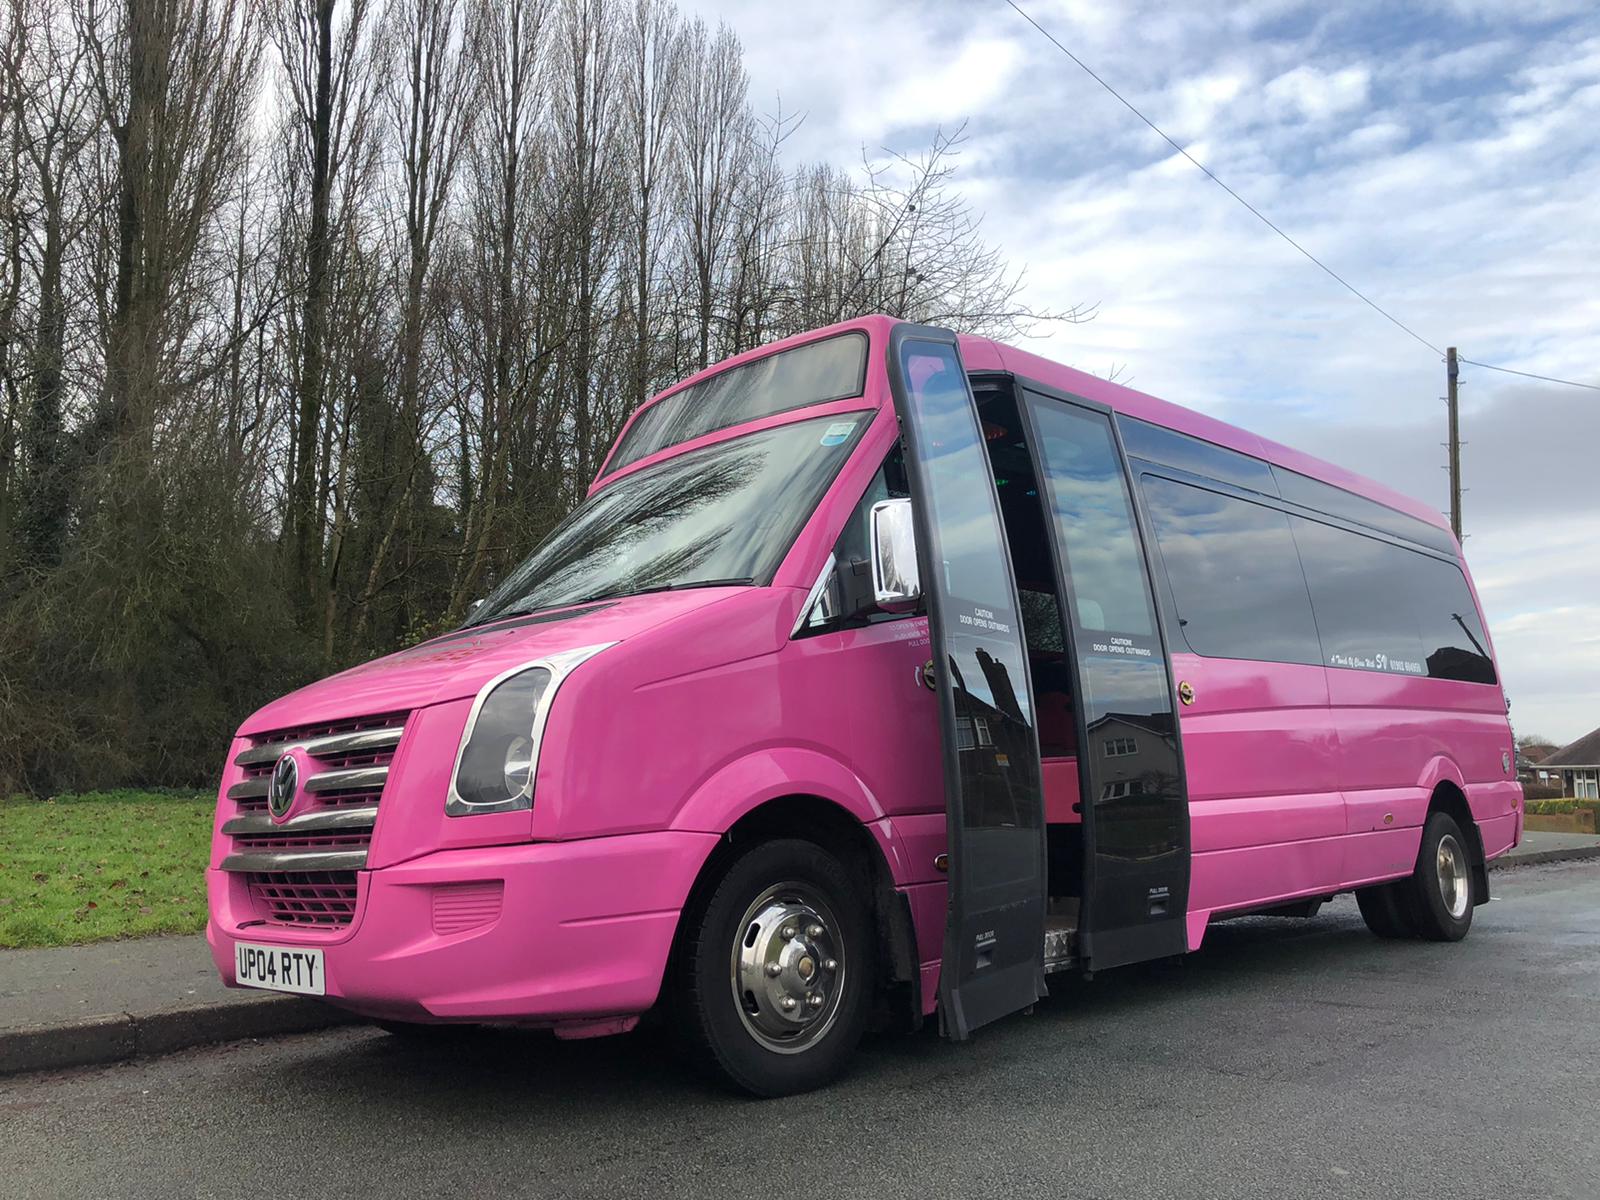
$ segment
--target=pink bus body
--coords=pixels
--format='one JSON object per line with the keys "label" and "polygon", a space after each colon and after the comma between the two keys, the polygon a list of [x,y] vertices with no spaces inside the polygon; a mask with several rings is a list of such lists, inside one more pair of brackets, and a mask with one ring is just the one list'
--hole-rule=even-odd
{"label": "pink bus body", "polygon": [[[618,442],[661,400],[727,370],[852,330],[867,339],[860,392],[702,432],[599,474],[590,499],[679,456],[804,421],[850,448],[766,581],[619,596],[476,624],[315,683],[263,707],[240,726],[223,769],[209,872],[209,943],[224,981],[312,992],[348,1010],[390,1023],[509,1022],[581,1037],[625,1031],[676,987],[686,967],[686,912],[701,913],[735,849],[777,839],[811,839],[852,865],[875,912],[875,962],[849,968],[886,997],[891,1018],[910,1024],[938,1010],[951,910],[949,781],[927,613],[801,634],[846,525],[902,433],[888,360],[894,320],[862,319],[746,353],[693,377],[639,409]],[[1412,877],[1433,812],[1451,816],[1470,859],[1472,899],[1488,900],[1483,865],[1519,842],[1522,817],[1504,696],[1498,685],[1371,669],[1206,656],[1174,644],[1169,652],[1187,799],[1187,887],[1181,949],[1198,949],[1213,918],[1279,908]],[[1353,474],[1186,409],[981,338],[959,338],[959,358],[972,380],[1018,380],[1335,487],[1450,536],[1437,512]],[[494,681],[580,648],[590,655],[552,676],[537,723],[527,807],[449,812],[470,719]],[[1041,765],[1045,823],[1056,831],[1083,821],[1083,778],[1075,760],[1046,753]],[[763,1082],[734,1069],[736,1083],[769,1093],[815,1085],[838,1067]],[[1109,754],[1135,745],[1141,733],[1102,738]],[[792,969],[775,933],[771,974]],[[820,967],[794,958],[808,981]]]}

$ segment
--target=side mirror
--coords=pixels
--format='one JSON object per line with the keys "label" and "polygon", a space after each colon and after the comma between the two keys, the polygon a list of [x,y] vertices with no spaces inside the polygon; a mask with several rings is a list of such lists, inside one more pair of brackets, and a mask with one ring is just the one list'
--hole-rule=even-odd
{"label": "side mirror", "polygon": [[871,572],[875,604],[882,609],[893,612],[906,612],[916,608],[922,596],[910,499],[899,498],[880,501],[874,504],[870,514],[871,536]]}

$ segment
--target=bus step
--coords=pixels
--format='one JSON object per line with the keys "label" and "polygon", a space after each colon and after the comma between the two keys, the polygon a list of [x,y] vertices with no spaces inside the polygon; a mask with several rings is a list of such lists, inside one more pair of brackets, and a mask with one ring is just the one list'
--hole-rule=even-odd
{"label": "bus step", "polygon": [[1062,971],[1073,967],[1077,960],[1077,930],[1076,913],[1071,916],[1055,915],[1047,916],[1045,924],[1044,947],[1044,969],[1046,973]]}

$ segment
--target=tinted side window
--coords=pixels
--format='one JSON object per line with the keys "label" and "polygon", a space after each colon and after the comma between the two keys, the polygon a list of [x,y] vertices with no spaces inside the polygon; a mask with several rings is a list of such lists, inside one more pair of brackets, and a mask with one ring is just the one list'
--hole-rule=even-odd
{"label": "tinted side window", "polygon": [[1497,680],[1474,602],[1462,572],[1456,564],[1413,554],[1416,559],[1413,596],[1418,609],[1419,626],[1429,677],[1460,681],[1494,684]]}
{"label": "tinted side window", "polygon": [[871,592],[870,568],[871,510],[881,500],[909,497],[902,443],[897,441],[871,480],[849,517],[834,546],[835,565],[824,590],[805,617],[800,630],[805,635],[894,618],[903,614],[885,613],[876,607]]}
{"label": "tinted side window", "polygon": [[1175,601],[1180,632],[1194,653],[1212,657],[1305,663],[1321,662],[1316,625],[1287,515],[1276,509],[1147,474],[1141,483]]}
{"label": "tinted side window", "polygon": [[1123,466],[1105,419],[1061,404],[1047,403],[1038,407],[1040,453],[1046,476],[1050,510],[1061,538],[1077,621],[1084,631],[1126,633],[1150,639],[1155,633],[1152,605]]}
{"label": "tinted side window", "polygon": [[1283,499],[1351,522],[1367,526],[1453,555],[1455,547],[1447,531],[1369,499],[1278,466],[1273,466],[1272,471]]}
{"label": "tinted side window", "polygon": [[606,467],[608,474],[667,447],[724,428],[809,405],[861,395],[864,388],[867,340],[863,333],[848,333],[775,353],[725,371],[654,403],[639,414]]}
{"label": "tinted side window", "polygon": [[843,568],[853,563],[870,561],[870,515],[874,504],[885,499],[910,497],[905,469],[902,443],[896,442],[870,483],[851,515],[835,546],[836,559]]}
{"label": "tinted side window", "polygon": [[1324,660],[1327,666],[1423,676],[1428,672],[1414,611],[1404,602],[1400,583],[1415,555],[1392,544],[1296,516],[1291,518],[1320,631]]}
{"label": "tinted side window", "polygon": [[1166,465],[1194,474],[1227,482],[1239,487],[1269,495],[1278,495],[1278,489],[1271,467],[1265,461],[1166,428],[1120,414],[1117,419],[1127,453],[1131,456]]}
{"label": "tinted side window", "polygon": [[1380,540],[1295,516],[1291,523],[1299,546],[1321,634],[1325,662],[1331,666],[1486,683],[1496,680],[1465,579],[1457,566]]}

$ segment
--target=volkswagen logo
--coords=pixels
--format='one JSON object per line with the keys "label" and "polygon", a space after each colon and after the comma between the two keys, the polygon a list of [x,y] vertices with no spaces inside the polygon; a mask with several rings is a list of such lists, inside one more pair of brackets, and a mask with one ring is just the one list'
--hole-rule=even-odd
{"label": "volkswagen logo", "polygon": [[295,800],[299,784],[297,762],[291,753],[285,753],[278,759],[272,774],[267,797],[269,811],[274,818],[281,820],[287,815]]}

